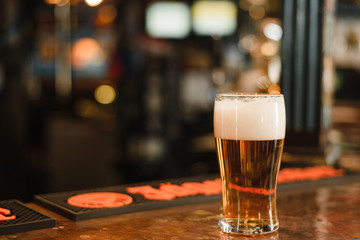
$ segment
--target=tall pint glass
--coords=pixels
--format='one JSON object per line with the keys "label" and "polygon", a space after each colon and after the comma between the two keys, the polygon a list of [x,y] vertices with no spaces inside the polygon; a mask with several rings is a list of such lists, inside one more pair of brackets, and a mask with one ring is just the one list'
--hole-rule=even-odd
{"label": "tall pint glass", "polygon": [[219,227],[223,232],[247,235],[254,235],[275,232],[279,227],[276,208],[276,196],[277,180],[284,143],[285,131],[285,107],[283,95],[256,94],[252,95],[246,94],[217,94],[214,107],[214,134],[222,184],[222,210],[219,222]]}

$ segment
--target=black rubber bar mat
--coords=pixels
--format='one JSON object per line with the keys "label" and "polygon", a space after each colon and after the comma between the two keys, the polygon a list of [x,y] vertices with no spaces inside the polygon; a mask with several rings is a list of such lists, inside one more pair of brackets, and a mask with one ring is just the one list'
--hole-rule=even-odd
{"label": "black rubber bar mat", "polygon": [[[115,215],[133,212],[142,211],[202,202],[221,199],[221,191],[220,180],[217,175],[211,176],[195,177],[157,181],[126,185],[122,185],[75,191],[34,195],[34,202],[72,220],[76,221],[88,219]],[[88,202],[84,197],[90,197],[93,202]],[[108,193],[110,200],[105,197]]]}
{"label": "black rubber bar mat", "polygon": [[56,227],[56,221],[55,219],[40,212],[27,206],[21,202],[17,200],[7,200],[3,201],[0,201],[0,235],[7,234],[11,234],[28,231]]}
{"label": "black rubber bar mat", "polygon": [[[43,206],[57,213],[75,221],[121,214],[126,213],[148,210],[216,200],[221,200],[221,183],[219,175],[206,175],[208,176],[173,179],[126,185],[113,186],[101,188],[37,195],[34,198],[35,203]],[[321,186],[321,184],[331,184],[359,177],[357,174],[344,176],[341,174],[334,175],[334,169],[325,167],[327,172],[332,173],[329,175],[322,175],[317,178],[299,179],[295,181],[296,174],[291,173],[292,177],[292,182],[284,182],[278,185],[278,191],[307,187]],[[305,175],[308,170],[313,170],[314,168],[291,170],[297,172],[301,170]],[[317,170],[318,173],[324,166]]]}

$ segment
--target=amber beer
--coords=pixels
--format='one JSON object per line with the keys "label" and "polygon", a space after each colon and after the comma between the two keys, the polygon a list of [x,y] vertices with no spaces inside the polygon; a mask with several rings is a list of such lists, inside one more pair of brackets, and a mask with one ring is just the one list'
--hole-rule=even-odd
{"label": "amber beer", "polygon": [[279,226],[276,209],[276,193],[277,181],[285,135],[285,109],[283,95],[254,95],[232,94],[218,94],[215,101],[214,112],[214,133],[222,183],[222,212],[219,222],[220,229],[225,232],[252,235],[269,233],[277,230]]}

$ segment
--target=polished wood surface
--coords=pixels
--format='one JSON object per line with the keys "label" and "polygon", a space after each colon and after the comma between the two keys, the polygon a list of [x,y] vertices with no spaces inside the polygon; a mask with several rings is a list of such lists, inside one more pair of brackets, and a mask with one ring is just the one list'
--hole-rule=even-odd
{"label": "polished wood surface", "polygon": [[[75,222],[61,216],[30,202],[32,207],[57,218],[57,227],[53,228],[0,236],[0,239],[36,239],[43,240],[56,239],[60,240],[79,239],[171,239],[219,239],[223,240],[242,239],[254,239],[252,237],[236,236],[225,234],[218,230],[217,224],[220,207],[220,201],[210,202],[127,214]],[[275,233],[259,237],[255,239],[314,239],[322,240],[343,239],[360,239],[360,177],[352,177],[335,180],[302,184],[289,184],[280,188],[278,192],[278,213],[280,224],[280,230]]]}

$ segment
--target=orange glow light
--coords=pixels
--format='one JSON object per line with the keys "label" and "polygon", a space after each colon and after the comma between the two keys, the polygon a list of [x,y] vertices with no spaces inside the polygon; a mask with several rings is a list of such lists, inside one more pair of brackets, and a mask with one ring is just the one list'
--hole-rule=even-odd
{"label": "orange glow light", "polygon": [[105,25],[109,24],[113,22],[117,16],[117,11],[113,4],[108,4],[101,7],[100,8],[97,15],[97,23],[99,23],[101,25]]}
{"label": "orange glow light", "polygon": [[86,67],[91,64],[98,64],[104,61],[103,51],[101,47],[98,42],[94,39],[90,38],[83,38],[78,40],[74,43],[74,45],[72,51],[72,63],[74,67],[74,68],[81,69]]}
{"label": "orange glow light", "polygon": [[63,0],[45,0],[45,3],[52,5],[53,5],[57,4],[61,1]]}
{"label": "orange glow light", "polygon": [[281,91],[280,87],[276,84],[271,84],[268,89],[268,93],[273,94],[280,94],[281,92]]}
{"label": "orange glow light", "polygon": [[261,53],[266,56],[268,57],[273,56],[278,52],[278,48],[276,44],[270,41],[266,42],[261,45]]}

